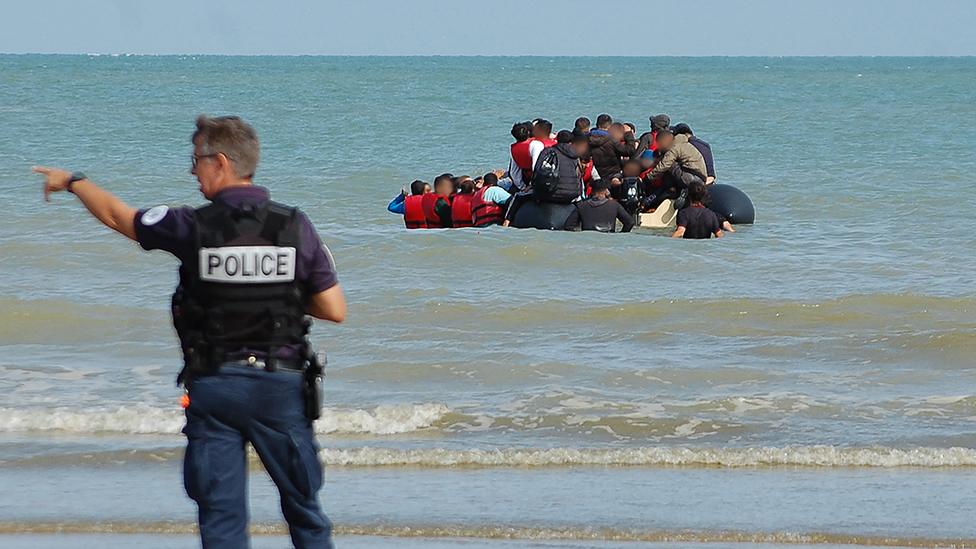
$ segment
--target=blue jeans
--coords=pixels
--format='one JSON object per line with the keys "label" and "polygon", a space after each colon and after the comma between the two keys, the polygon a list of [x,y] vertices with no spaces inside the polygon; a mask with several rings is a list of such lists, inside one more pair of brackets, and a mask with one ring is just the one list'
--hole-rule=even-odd
{"label": "blue jeans", "polygon": [[320,509],[317,493],[321,487],[323,474],[311,423],[304,415],[301,373],[287,371],[269,372],[258,369],[224,366],[214,375],[193,379],[189,389],[190,403],[186,411],[186,425],[183,431],[188,439],[184,462],[184,482],[187,493],[198,505],[200,533],[204,549],[248,548],[247,472],[246,443],[250,442],[279,490],[282,511],[296,549],[332,549],[332,524]]}

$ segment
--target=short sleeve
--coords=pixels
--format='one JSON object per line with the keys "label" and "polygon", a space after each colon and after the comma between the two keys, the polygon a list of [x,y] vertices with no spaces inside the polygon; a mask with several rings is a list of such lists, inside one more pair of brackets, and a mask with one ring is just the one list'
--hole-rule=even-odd
{"label": "short sleeve", "polygon": [[334,259],[330,250],[322,241],[311,222],[305,214],[301,212],[299,221],[302,225],[302,243],[296,277],[304,283],[309,294],[316,294],[329,289],[338,284],[338,279]]}
{"label": "short sleeve", "polygon": [[688,218],[689,212],[687,208],[685,209],[679,210],[677,217],[676,225],[678,226],[688,228]]}
{"label": "short sleeve", "polygon": [[720,219],[718,215],[710,210],[711,214],[712,224],[712,228],[711,232],[714,234],[722,230],[722,224]]}
{"label": "short sleeve", "polygon": [[183,252],[192,246],[193,224],[193,208],[189,207],[170,208],[164,205],[137,211],[135,219],[135,226],[136,238],[141,247],[146,250],[163,250],[182,257]]}

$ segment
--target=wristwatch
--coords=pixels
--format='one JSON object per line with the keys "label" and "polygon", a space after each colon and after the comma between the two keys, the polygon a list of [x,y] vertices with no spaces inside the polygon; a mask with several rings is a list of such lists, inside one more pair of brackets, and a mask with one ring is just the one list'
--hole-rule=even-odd
{"label": "wristwatch", "polygon": [[81,172],[77,171],[72,173],[66,185],[66,190],[74,194],[72,187],[73,184],[79,181],[87,179],[87,176]]}

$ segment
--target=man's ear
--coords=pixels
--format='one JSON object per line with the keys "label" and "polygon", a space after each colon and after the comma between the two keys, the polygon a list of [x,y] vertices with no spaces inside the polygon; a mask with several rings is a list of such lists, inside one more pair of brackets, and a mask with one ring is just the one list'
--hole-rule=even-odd
{"label": "man's ear", "polygon": [[221,172],[225,174],[228,170],[233,172],[232,160],[231,162],[230,158],[223,153],[218,153],[216,158],[220,164]]}

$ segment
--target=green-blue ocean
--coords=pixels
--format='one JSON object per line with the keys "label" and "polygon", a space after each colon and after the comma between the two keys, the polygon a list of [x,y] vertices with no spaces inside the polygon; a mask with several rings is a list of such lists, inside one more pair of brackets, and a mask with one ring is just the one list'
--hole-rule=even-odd
{"label": "green-blue ocean", "polygon": [[[972,496],[976,489],[976,259],[972,239],[976,229],[976,58],[580,58],[64,56],[0,56],[0,546],[194,547],[195,509],[181,485],[182,417],[175,377],[182,363],[167,313],[178,264],[163,252],[147,253],[101,226],[67,193],[44,204],[35,163],[79,170],[135,207],[204,203],[188,165],[197,114],[238,114],[256,126],[263,148],[255,183],[305,210],[332,251],[351,307],[347,324],[315,326],[312,341],[329,356],[326,408],[317,426],[327,478],[320,498],[336,526],[339,547],[571,547],[811,545],[976,546]],[[735,185],[753,198],[758,221],[718,241],[673,240],[648,230],[616,235],[505,229],[410,231],[385,207],[402,186],[446,172],[476,176],[508,165],[511,124],[543,116],[561,129],[604,112],[646,131],[650,114],[666,113],[712,145],[719,182]],[[255,459],[250,495],[256,547],[287,546],[274,488]]]}

